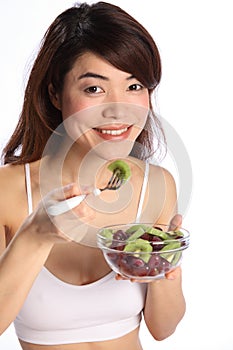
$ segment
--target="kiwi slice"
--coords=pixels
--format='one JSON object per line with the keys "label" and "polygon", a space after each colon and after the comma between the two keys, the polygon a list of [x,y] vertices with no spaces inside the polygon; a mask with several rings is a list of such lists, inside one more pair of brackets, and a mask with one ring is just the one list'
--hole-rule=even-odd
{"label": "kiwi slice", "polygon": [[143,228],[141,227],[140,227],[135,231],[133,232],[131,236],[126,240],[128,241],[132,241],[137,239],[142,236],[145,232]]}
{"label": "kiwi slice", "polygon": [[181,258],[182,254],[180,251],[177,252],[172,255],[174,255],[172,261],[171,259],[171,264],[174,266],[178,263]]}
{"label": "kiwi slice", "polygon": [[105,228],[101,231],[101,235],[106,238],[111,239],[113,236],[113,231],[114,230]]}
{"label": "kiwi slice", "polygon": [[113,234],[113,230],[105,228],[101,231],[101,235],[104,240],[104,245],[107,245],[105,246],[110,247],[112,243]]}
{"label": "kiwi slice", "polygon": [[146,232],[146,231],[148,227],[149,226],[147,226],[144,224],[136,224],[134,225],[133,225],[126,230],[127,235],[128,234],[136,232],[138,229],[143,229],[144,232]]}
{"label": "kiwi slice", "polygon": [[125,246],[124,250],[125,252],[129,252],[136,253],[133,255],[140,258],[146,263],[149,261],[150,257],[150,251],[151,253],[153,249],[151,245],[148,241],[139,238],[134,241],[131,242],[131,241]]}
{"label": "kiwi slice", "polygon": [[165,252],[167,251],[176,249],[180,248],[181,244],[181,243],[177,241],[172,241],[174,242],[171,242],[167,244],[165,245],[167,246],[165,246],[160,250]]}
{"label": "kiwi slice", "polygon": [[167,232],[171,238],[183,237],[184,236],[183,232],[179,230],[174,230],[176,231],[169,231]]}
{"label": "kiwi slice", "polygon": [[113,172],[117,170],[119,171],[120,170],[119,174],[120,180],[121,178],[124,182],[126,181],[130,178],[131,174],[131,171],[129,165],[125,162],[121,160],[116,160],[108,165],[108,169]]}
{"label": "kiwi slice", "polygon": [[176,241],[169,243],[164,246],[160,251],[161,252],[165,253],[160,255],[168,261],[171,262],[175,256],[176,252],[171,252],[169,253],[170,250],[172,250],[180,248],[181,244],[180,242],[174,242]]}
{"label": "kiwi slice", "polygon": [[157,229],[153,227],[150,228],[145,231],[150,234],[155,235],[163,239],[164,240],[166,240],[170,238],[169,234],[168,234],[165,232],[159,229]]}

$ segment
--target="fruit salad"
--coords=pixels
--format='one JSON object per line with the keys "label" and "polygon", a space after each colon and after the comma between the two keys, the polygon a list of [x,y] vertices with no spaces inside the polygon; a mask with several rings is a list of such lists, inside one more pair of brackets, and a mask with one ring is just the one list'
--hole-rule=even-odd
{"label": "fruit salad", "polygon": [[146,224],[136,224],[132,225],[123,225],[115,227],[103,228],[98,236],[98,245],[102,250],[107,261],[114,271],[131,278],[145,277],[156,278],[154,277],[161,278],[166,273],[178,266],[182,257],[182,251],[188,247],[189,243],[189,233],[183,229],[172,231],[167,231],[163,229],[163,225],[158,225],[158,227],[154,227]]}

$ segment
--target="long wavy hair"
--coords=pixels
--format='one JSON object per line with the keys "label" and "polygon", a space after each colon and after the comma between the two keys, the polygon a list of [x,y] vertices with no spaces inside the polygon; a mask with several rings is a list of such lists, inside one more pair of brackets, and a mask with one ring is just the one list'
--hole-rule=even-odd
{"label": "long wavy hair", "polygon": [[25,91],[23,106],[18,123],[9,141],[3,150],[2,157],[4,164],[10,163],[21,164],[34,161],[41,158],[46,144],[53,131],[63,122],[61,111],[54,107],[49,97],[48,86],[52,84],[56,92],[62,92],[65,75],[71,70],[77,58],[85,52],[90,51],[102,57],[118,69],[132,74],[148,89],[150,96],[150,111],[145,128],[138,137],[135,144],[143,146],[133,148],[132,154],[142,159],[147,159],[157,152],[160,146],[166,144],[164,133],[159,120],[153,110],[151,100],[152,94],[159,83],[161,78],[161,62],[158,49],[153,39],[146,29],[135,19],[119,7],[105,2],[98,2],[91,5],[85,3],[77,4],[61,13],[50,26],[44,36],[37,56],[31,70]]}

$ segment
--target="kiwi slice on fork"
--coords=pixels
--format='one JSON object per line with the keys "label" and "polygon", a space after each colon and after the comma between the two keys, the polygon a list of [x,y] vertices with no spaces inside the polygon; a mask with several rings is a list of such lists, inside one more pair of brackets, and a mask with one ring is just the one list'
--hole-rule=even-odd
{"label": "kiwi slice on fork", "polygon": [[118,172],[118,177],[125,182],[129,179],[131,175],[131,171],[129,166],[125,161],[121,160],[116,160],[108,165],[108,169],[113,172],[113,173]]}

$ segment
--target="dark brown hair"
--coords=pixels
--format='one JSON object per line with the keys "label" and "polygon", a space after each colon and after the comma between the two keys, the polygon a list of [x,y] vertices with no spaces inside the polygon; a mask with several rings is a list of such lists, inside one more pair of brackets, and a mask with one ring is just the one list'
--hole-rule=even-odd
{"label": "dark brown hair", "polygon": [[[31,71],[25,91],[23,107],[18,124],[12,136],[3,151],[3,163],[13,163],[17,164],[29,162],[41,159],[46,143],[53,132],[62,122],[62,116],[60,110],[56,109],[51,102],[48,91],[48,86],[51,82],[56,92],[62,92],[65,75],[71,70],[74,63],[81,54],[88,51],[94,52],[105,59],[117,68],[133,75],[149,90],[150,96],[161,80],[161,64],[159,52],[151,36],[143,26],[118,6],[103,2],[98,2],[91,5],[85,3],[77,4],[60,14],[49,27],[42,41],[40,49]],[[132,151],[136,156],[143,159],[150,157],[158,148],[159,143],[165,143],[163,131],[151,105],[151,112],[145,129],[141,133],[135,143],[142,145],[143,151]],[[152,147],[155,137],[157,141],[157,147]],[[156,126],[156,136],[153,130],[152,121]]]}

